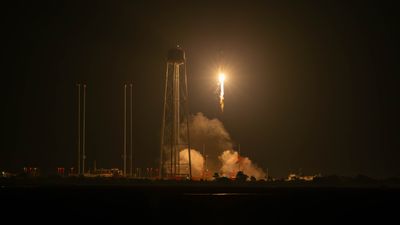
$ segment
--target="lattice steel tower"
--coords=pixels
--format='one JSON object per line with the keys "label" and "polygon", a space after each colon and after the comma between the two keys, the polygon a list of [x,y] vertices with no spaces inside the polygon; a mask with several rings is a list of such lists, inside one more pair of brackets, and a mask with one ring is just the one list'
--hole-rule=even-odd
{"label": "lattice steel tower", "polygon": [[189,120],[188,97],[186,66],[185,52],[178,46],[168,51],[168,56],[166,66],[163,112],[161,135],[160,162],[159,174],[161,178],[175,179],[181,177],[187,177],[192,178],[191,167],[191,160],[190,151],[187,151],[189,161],[185,162],[180,158],[180,151],[184,149],[190,149],[189,132]]}

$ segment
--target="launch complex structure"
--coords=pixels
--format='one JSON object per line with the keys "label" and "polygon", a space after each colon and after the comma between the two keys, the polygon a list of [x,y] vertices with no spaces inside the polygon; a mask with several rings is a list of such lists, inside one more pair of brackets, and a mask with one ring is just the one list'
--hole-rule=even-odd
{"label": "launch complex structure", "polygon": [[[178,45],[177,47],[169,50],[167,57],[165,79],[162,120],[161,132],[159,177],[162,179],[192,179],[192,174],[190,145],[188,92],[185,53]],[[86,84],[77,83],[78,99],[78,116],[77,167],[76,175],[85,175],[86,145]],[[123,176],[133,176],[133,148],[132,135],[133,131],[132,126],[132,82],[129,86],[130,95],[129,97],[130,105],[129,130],[129,143],[127,143],[127,125],[128,121],[127,116],[127,90],[128,84],[124,84],[124,133],[123,156]],[[130,168],[128,168],[127,157],[127,145],[129,145]],[[83,97],[81,93],[83,87]]]}
{"label": "launch complex structure", "polygon": [[[188,92],[185,53],[183,49],[178,46],[177,47],[169,50],[166,65],[164,92],[164,97],[161,134],[160,159],[159,177],[163,179],[169,179],[192,178],[191,158],[190,147],[189,116]],[[185,151],[181,152],[181,151],[187,148],[188,160],[181,160],[185,158]]]}

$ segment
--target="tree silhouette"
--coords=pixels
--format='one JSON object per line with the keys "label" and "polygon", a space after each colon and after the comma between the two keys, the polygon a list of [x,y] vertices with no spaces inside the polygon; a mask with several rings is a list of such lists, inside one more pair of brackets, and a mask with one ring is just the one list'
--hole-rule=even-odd
{"label": "tree silhouette", "polygon": [[245,182],[247,180],[248,176],[241,171],[239,171],[236,175],[236,181],[241,182]]}
{"label": "tree silhouette", "polygon": [[219,172],[215,172],[213,176],[215,180],[218,180],[219,176],[220,177],[218,173]]}

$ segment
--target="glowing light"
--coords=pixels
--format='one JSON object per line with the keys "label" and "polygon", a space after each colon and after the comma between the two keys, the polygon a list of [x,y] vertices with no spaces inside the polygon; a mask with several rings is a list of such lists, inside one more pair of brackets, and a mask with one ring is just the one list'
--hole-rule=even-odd
{"label": "glowing light", "polygon": [[218,80],[219,78],[220,92],[220,104],[221,110],[223,113],[224,107],[224,88],[225,74],[221,72],[220,71],[219,76]]}
{"label": "glowing light", "polygon": [[224,82],[225,78],[225,74],[224,73],[220,73],[219,76],[219,82],[222,83]]}

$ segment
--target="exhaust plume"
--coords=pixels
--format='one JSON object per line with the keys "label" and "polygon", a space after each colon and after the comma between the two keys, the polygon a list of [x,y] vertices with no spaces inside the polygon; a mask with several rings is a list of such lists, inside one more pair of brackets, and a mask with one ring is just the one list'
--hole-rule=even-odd
{"label": "exhaust plume", "polygon": [[[233,145],[229,134],[224,127],[221,121],[215,118],[210,120],[200,112],[191,117],[189,123],[191,147],[192,167],[192,175],[195,177],[194,168],[202,168],[200,171],[206,169],[212,173],[208,174],[211,175],[215,172],[220,172],[222,176],[235,177],[240,165],[240,170],[249,176],[253,176],[257,179],[261,179],[265,178],[265,174],[262,169],[253,164],[249,158],[245,157],[240,157],[237,152],[233,150]],[[183,161],[188,162],[188,154],[187,149],[184,149],[185,153],[180,152],[181,159],[184,157]],[[187,128],[183,124],[181,127],[181,134],[185,134]],[[201,160],[201,165],[195,165],[196,159],[199,163]],[[193,149],[202,149],[201,153]],[[208,168],[204,168],[204,164],[206,164]],[[208,163],[204,163],[206,159]],[[234,172],[234,176],[230,175]],[[185,135],[180,136],[185,138]]]}
{"label": "exhaust plume", "polygon": [[[220,162],[218,161],[218,157],[224,149],[232,149],[233,147],[231,139],[229,133],[225,129],[222,123],[217,118],[210,119],[205,116],[200,112],[195,115],[190,117],[190,123],[189,127],[190,131],[190,136],[191,148],[201,150],[203,157],[207,158],[207,169],[210,171],[219,171],[220,167]],[[186,133],[186,126],[182,125],[181,130],[182,134]],[[185,138],[185,135],[181,136]]]}
{"label": "exhaust plume", "polygon": [[235,178],[238,171],[243,171],[243,173],[250,177],[252,176],[256,178],[257,180],[265,178],[266,175],[264,171],[256,165],[252,163],[252,161],[247,157],[241,157],[238,153],[237,151],[231,150],[226,150],[219,156],[220,162],[221,160],[222,166],[220,172],[223,176],[225,176],[229,178]]}
{"label": "exhaust plume", "polygon": [[[204,159],[200,152],[194,149],[191,149],[190,153],[191,155],[192,175],[193,178],[200,178],[203,176],[204,166]],[[183,165],[188,165],[189,161],[188,154],[188,150],[187,148],[183,150],[181,150],[179,155],[180,157],[180,164]]]}
{"label": "exhaust plume", "polygon": [[224,88],[225,74],[221,72],[219,73],[219,77],[220,93],[220,104],[221,110],[223,113],[224,109]]}

